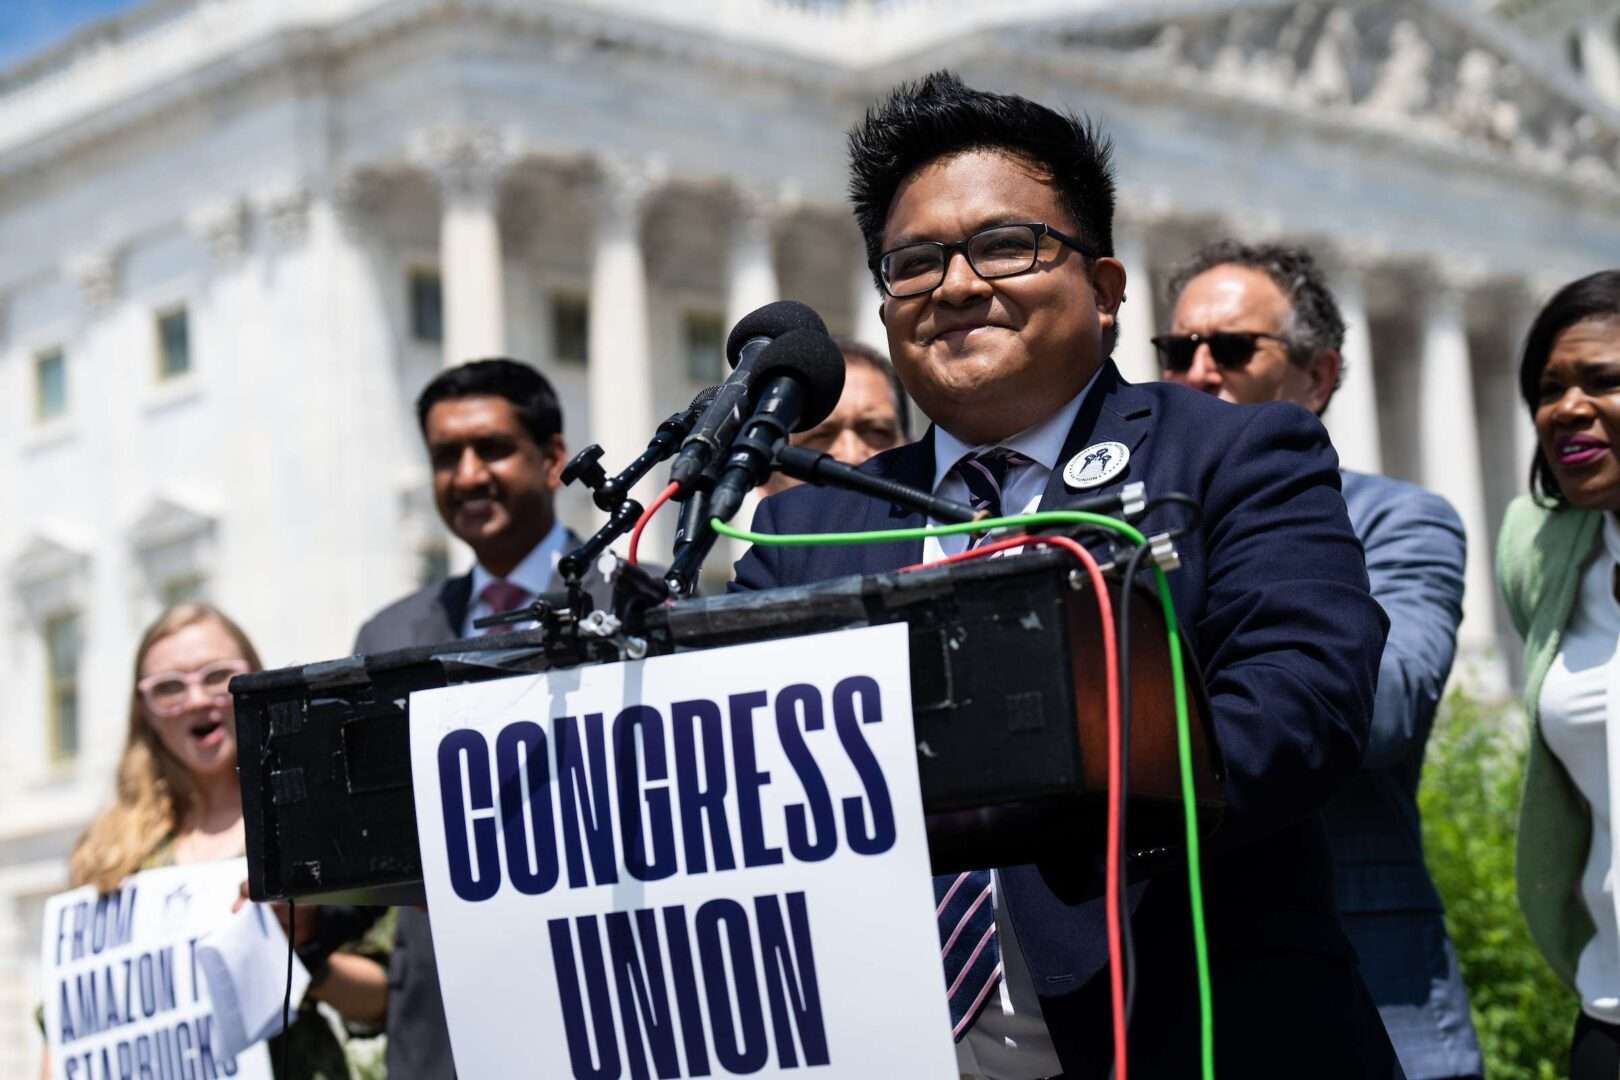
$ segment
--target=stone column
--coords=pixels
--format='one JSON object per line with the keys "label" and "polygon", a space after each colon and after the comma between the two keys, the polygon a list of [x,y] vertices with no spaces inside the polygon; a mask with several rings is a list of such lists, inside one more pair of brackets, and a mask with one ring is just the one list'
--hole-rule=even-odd
{"label": "stone column", "polygon": [[1511,385],[1514,398],[1514,421],[1511,429],[1514,448],[1514,490],[1519,493],[1528,493],[1530,465],[1539,446],[1537,433],[1528,408],[1519,392],[1518,374],[1524,348],[1531,326],[1542,308],[1560,288],[1573,279],[1573,275],[1554,272],[1537,275],[1525,280],[1513,294],[1514,303],[1510,315],[1510,343]]}
{"label": "stone column", "polygon": [[587,391],[591,441],[603,445],[610,472],[620,468],[644,448],[654,429],[654,375],[649,345],[647,284],[641,229],[647,199],[662,183],[662,170],[649,164],[611,160],[603,162],[594,197],[595,214],[589,295]]}
{"label": "stone column", "polygon": [[1580,48],[1583,67],[1589,83],[1611,106],[1620,107],[1620,43],[1615,40],[1614,13],[1611,9],[1603,15],[1589,19],[1580,31]]}
{"label": "stone column", "polygon": [[773,257],[772,232],[782,207],[774,195],[758,188],[741,187],[736,192],[735,211],[728,252],[726,308],[726,326],[728,330],[753,310],[781,298]]}
{"label": "stone column", "polygon": [[1496,643],[1491,550],[1480,450],[1478,415],[1465,315],[1465,279],[1438,269],[1432,275],[1421,304],[1420,409],[1420,466],[1423,485],[1445,497],[1459,514],[1467,534],[1468,552],[1463,618],[1458,637],[1460,649],[1476,658],[1491,656]]}
{"label": "stone column", "polygon": [[412,157],[437,177],[443,199],[440,229],[440,269],[444,323],[443,356],[446,367],[477,358],[505,354],[506,345],[502,255],[497,213],[501,175],[513,155],[510,140],[495,132],[437,129],[419,134],[412,147]]}
{"label": "stone column", "polygon": [[1346,264],[1333,271],[1330,286],[1345,323],[1345,336],[1341,353],[1345,367],[1341,384],[1323,417],[1338,453],[1341,467],[1369,473],[1382,473],[1381,437],[1377,405],[1374,361],[1363,267]]}
{"label": "stone column", "polygon": [[1117,366],[1125,379],[1133,383],[1158,381],[1161,373],[1157,352],[1150,339],[1159,332],[1150,262],[1151,254],[1148,228],[1144,222],[1120,222],[1116,228],[1114,238],[1115,257],[1124,265],[1127,276],[1125,300],[1120,309],[1119,331],[1113,354]]}
{"label": "stone column", "polygon": [[851,281],[853,321],[851,331],[854,339],[887,355],[889,351],[887,333],[880,313],[884,295],[875,281],[872,270],[866,261],[866,251],[863,243],[858,248]]}
{"label": "stone column", "polygon": [[[736,190],[735,212],[728,254],[726,316],[727,330],[757,308],[781,298],[773,257],[773,228],[790,203],[771,192],[758,187],[741,186]],[[714,549],[711,565],[723,559],[728,567],[742,557],[748,546],[740,541],[721,540]],[[747,528],[750,524],[759,501],[758,491],[750,491],[732,523]]]}

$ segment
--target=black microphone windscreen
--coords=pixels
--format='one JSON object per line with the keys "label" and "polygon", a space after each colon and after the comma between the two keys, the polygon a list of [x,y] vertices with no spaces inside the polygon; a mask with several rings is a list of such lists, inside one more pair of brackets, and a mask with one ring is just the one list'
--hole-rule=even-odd
{"label": "black microphone windscreen", "polygon": [[755,385],[763,385],[775,376],[790,375],[796,378],[805,389],[805,402],[794,431],[802,432],[822,422],[838,404],[845,383],[845,361],[837,344],[825,332],[812,329],[794,329],[777,338],[761,355]]}
{"label": "black microphone windscreen", "polygon": [[811,307],[797,301],[783,300],[764,305],[742,318],[729,334],[726,349],[727,361],[733,368],[737,365],[742,348],[749,341],[756,338],[776,339],[793,330],[802,329],[814,330],[824,335],[828,333],[825,323]]}
{"label": "black microphone windscreen", "polygon": [[708,386],[698,392],[689,404],[687,412],[691,414],[699,414],[711,405],[720,392],[720,386]]}

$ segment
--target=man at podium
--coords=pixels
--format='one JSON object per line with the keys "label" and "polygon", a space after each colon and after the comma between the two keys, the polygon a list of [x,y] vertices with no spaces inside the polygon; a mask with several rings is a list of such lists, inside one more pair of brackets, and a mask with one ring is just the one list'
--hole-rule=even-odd
{"label": "man at podium", "polygon": [[[983,93],[942,72],[899,88],[850,133],[853,202],[877,282],[892,358],[904,385],[934,424],[920,442],[873,457],[865,470],[1000,514],[1059,508],[1132,482],[1193,497],[1202,507],[1201,525],[1178,540],[1181,568],[1169,575],[1178,618],[1189,633],[1208,683],[1213,728],[1226,762],[1227,817],[1206,853],[1204,875],[1219,1075],[1390,1078],[1401,1073],[1335,913],[1329,850],[1317,810],[1362,759],[1387,621],[1370,595],[1360,547],[1349,525],[1328,435],[1310,412],[1287,403],[1237,408],[1177,386],[1125,384],[1109,357],[1127,278],[1110,251],[1114,190],[1108,141],[1089,124],[1016,96]],[[944,956],[959,1063],[965,1073],[989,1078],[1106,1077],[1112,1064],[1104,900],[1057,896],[1039,866],[986,867],[939,883],[941,939],[985,940],[987,948]],[[1128,1049],[1137,1077],[1196,1076],[1200,1031],[1186,873],[1164,873],[1131,887],[1137,993]],[[957,552],[975,541],[962,535],[847,547],[753,548],[736,567],[739,587],[762,589],[897,567]],[[923,518],[846,491],[803,486],[765,500],[753,521],[757,532],[857,531],[924,525]]]}

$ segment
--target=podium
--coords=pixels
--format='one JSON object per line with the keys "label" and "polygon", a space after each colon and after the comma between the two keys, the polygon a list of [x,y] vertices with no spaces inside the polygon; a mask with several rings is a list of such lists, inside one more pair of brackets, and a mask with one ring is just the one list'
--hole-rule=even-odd
{"label": "podium", "polygon": [[[1064,553],[1043,550],[914,571],[840,578],[801,587],[687,600],[647,610],[633,632],[651,656],[900,622],[908,626],[913,717],[931,861],[936,874],[970,867],[1063,861],[1073,894],[1100,891],[1108,769],[1104,663],[1096,601],[1089,580]],[[415,691],[546,671],[603,658],[599,640],[588,657],[537,631],[502,634],[239,676],[233,682],[252,898],[384,904],[421,902],[421,876],[409,749],[409,696]],[[1166,631],[1158,597],[1140,582],[1132,606],[1129,853],[1143,873],[1183,847],[1182,798]],[[1214,829],[1222,807],[1220,755],[1210,733],[1203,681],[1188,670],[1192,748],[1200,827]],[[1117,608],[1120,585],[1108,579]],[[1190,668],[1194,650],[1182,644]]]}

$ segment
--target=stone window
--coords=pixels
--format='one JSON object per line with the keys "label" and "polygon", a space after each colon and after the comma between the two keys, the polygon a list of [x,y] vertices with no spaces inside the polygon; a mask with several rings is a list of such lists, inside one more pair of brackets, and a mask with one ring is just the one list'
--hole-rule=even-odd
{"label": "stone window", "polygon": [[158,312],[155,317],[158,350],[157,379],[162,381],[180,377],[190,372],[192,365],[190,343],[188,311],[183,305]]}
{"label": "stone window", "polygon": [[725,366],[724,357],[725,330],[722,318],[713,312],[689,312],[685,315],[682,336],[686,372],[693,381],[705,384],[719,380],[723,375]]}
{"label": "stone window", "polygon": [[157,496],[130,526],[129,539],[134,565],[139,572],[135,579],[137,611],[141,621],[149,621],[161,611],[178,603],[206,600],[217,561],[216,522],[212,515],[172,497]]}
{"label": "stone window", "polygon": [[442,581],[450,576],[450,561],[448,547],[441,541],[429,541],[419,547],[417,552],[418,558],[416,574],[418,587],[424,587]]}
{"label": "stone window", "polygon": [[563,294],[553,297],[551,304],[553,355],[555,362],[578,365],[585,365],[588,355],[588,330],[589,312],[588,301],[581,295]]}
{"label": "stone window", "polygon": [[43,423],[65,416],[69,408],[66,357],[61,348],[50,348],[37,353],[34,358],[35,392],[35,419]]}
{"label": "stone window", "polygon": [[42,631],[46,663],[47,722],[48,726],[47,746],[51,763],[69,762],[78,756],[80,728],[79,707],[79,676],[81,652],[80,616],[77,612],[67,611],[50,615],[42,624]]}
{"label": "stone window", "polygon": [[205,574],[197,572],[178,574],[161,582],[158,587],[159,597],[164,608],[170,607],[183,603],[202,602],[207,600],[207,578]]}
{"label": "stone window", "polygon": [[412,337],[419,342],[438,343],[443,342],[443,296],[441,276],[437,270],[418,268],[410,271],[408,278],[408,291],[410,323]]}
{"label": "stone window", "polygon": [[445,580],[451,573],[451,550],[445,529],[438,515],[431,485],[425,482],[409,484],[398,492],[399,523],[397,533],[400,540],[405,572],[409,573],[419,588]]}
{"label": "stone window", "polygon": [[40,764],[48,777],[56,774],[58,766],[71,766],[79,752],[83,733],[79,679],[84,642],[82,613],[88,609],[90,568],[83,536],[72,542],[36,532],[8,568],[22,619],[19,625],[29,642],[26,661],[8,674],[18,685],[23,700],[37,702],[40,708],[28,708],[24,714],[31,724],[40,724]]}

